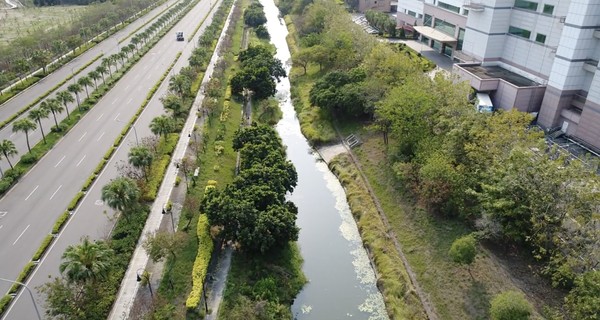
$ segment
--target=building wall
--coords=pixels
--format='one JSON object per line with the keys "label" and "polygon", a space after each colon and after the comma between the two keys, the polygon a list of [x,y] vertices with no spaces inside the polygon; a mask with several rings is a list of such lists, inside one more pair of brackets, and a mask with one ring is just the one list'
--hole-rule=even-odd
{"label": "building wall", "polygon": [[390,12],[391,10],[391,0],[359,0],[358,8],[359,12],[363,13],[369,10],[373,10],[383,12]]}

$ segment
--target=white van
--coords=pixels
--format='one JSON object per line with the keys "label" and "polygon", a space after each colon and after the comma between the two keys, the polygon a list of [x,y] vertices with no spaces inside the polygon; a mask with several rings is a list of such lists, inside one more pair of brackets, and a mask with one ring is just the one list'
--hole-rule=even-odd
{"label": "white van", "polygon": [[486,93],[477,93],[476,96],[475,109],[476,107],[477,112],[484,113],[490,113],[494,111],[494,107],[488,94]]}

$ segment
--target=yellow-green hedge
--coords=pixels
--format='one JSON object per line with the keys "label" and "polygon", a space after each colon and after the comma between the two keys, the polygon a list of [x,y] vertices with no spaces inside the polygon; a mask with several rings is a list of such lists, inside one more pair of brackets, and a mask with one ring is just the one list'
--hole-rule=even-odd
{"label": "yellow-green hedge", "polygon": [[192,274],[192,280],[193,286],[186,302],[186,307],[189,309],[196,309],[200,302],[204,282],[214,246],[211,238],[207,216],[203,213],[199,218],[197,226],[197,234],[199,243],[197,255],[194,264]]}

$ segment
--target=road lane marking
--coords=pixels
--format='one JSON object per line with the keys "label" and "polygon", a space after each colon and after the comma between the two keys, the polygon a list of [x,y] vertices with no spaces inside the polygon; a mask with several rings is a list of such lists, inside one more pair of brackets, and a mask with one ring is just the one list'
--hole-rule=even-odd
{"label": "road lane marking", "polygon": [[15,132],[13,132],[9,137],[13,138],[12,137],[17,133]]}
{"label": "road lane marking", "polygon": [[67,156],[63,156],[59,161],[54,167],[56,168],[65,158]]}
{"label": "road lane marking", "polygon": [[57,189],[52,195],[49,200],[52,200],[53,198],[56,194],[62,187],[62,185],[60,185]]}
{"label": "road lane marking", "polygon": [[97,140],[98,141],[102,138],[105,133],[104,131]]}
{"label": "road lane marking", "polygon": [[143,69],[144,70],[146,70],[148,67],[148,65],[145,65]]}
{"label": "road lane marking", "polygon": [[4,228],[3,227],[3,225],[0,225],[0,229]]}
{"label": "road lane marking", "polygon": [[118,98],[116,98],[112,103],[113,106],[118,100]]}
{"label": "road lane marking", "polygon": [[80,137],[78,141],[81,142],[81,141],[85,136],[87,134],[87,130],[85,133],[84,131],[84,134]]}
{"label": "road lane marking", "polygon": [[101,114],[97,119],[96,121],[98,121],[102,118],[104,114]]}
{"label": "road lane marking", "polygon": [[13,243],[13,247],[21,237],[26,231],[30,226],[31,225],[28,225],[19,236]]}
{"label": "road lane marking", "polygon": [[114,121],[118,121],[117,120],[120,114],[119,112],[114,119]]}
{"label": "road lane marking", "polygon": [[34,192],[38,189],[39,185],[37,185],[33,190],[25,199],[26,202]]}
{"label": "road lane marking", "polygon": [[130,104],[132,100],[132,98],[130,98],[127,103],[128,104]]}
{"label": "road lane marking", "polygon": [[[125,91],[127,91],[129,89],[130,85],[128,85],[125,87]],[[138,73],[138,75],[139,75],[139,74]]]}
{"label": "road lane marking", "polygon": [[86,155],[84,155],[82,159],[77,163],[76,167],[78,167],[86,157]]}

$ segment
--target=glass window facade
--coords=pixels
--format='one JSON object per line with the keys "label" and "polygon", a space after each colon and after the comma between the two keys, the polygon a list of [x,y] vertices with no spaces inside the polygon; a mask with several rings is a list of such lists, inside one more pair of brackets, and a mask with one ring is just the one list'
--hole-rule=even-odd
{"label": "glass window facade", "polygon": [[538,7],[538,3],[530,1],[522,0],[516,0],[515,3],[514,7],[524,9],[535,11],[536,11]]}
{"label": "glass window facade", "polygon": [[435,19],[434,24],[434,29],[438,30],[442,32],[451,36],[454,36],[455,32],[455,25],[444,21],[443,20]]}
{"label": "glass window facade", "polygon": [[456,13],[460,13],[460,7],[459,7],[452,5],[439,1],[438,2],[437,6],[444,9],[455,12]]}
{"label": "glass window facade", "polygon": [[538,33],[535,40],[536,42],[544,44],[546,40],[546,35]]}
{"label": "glass window facade", "polygon": [[424,26],[428,26],[431,27],[432,25],[432,20],[433,20],[431,15],[425,14],[424,17],[423,24]]}
{"label": "glass window facade", "polygon": [[531,35],[531,31],[516,27],[512,26],[509,26],[509,30],[508,33],[513,35],[528,39],[529,39]]}
{"label": "glass window facade", "polygon": [[543,13],[545,14],[552,15],[554,10],[554,6],[552,5],[545,4],[543,8]]}
{"label": "glass window facade", "polygon": [[459,30],[458,34],[456,50],[462,50],[464,39],[465,33],[465,29],[461,28],[459,28]]}

